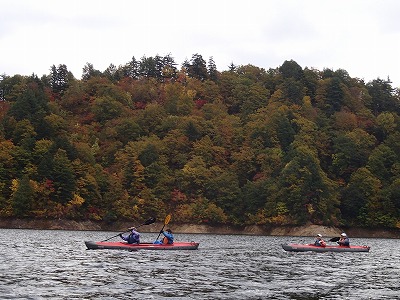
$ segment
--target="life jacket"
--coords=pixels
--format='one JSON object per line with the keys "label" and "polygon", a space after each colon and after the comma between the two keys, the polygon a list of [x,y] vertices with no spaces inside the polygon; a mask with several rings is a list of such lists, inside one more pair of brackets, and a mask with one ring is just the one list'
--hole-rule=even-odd
{"label": "life jacket", "polygon": [[163,232],[164,236],[161,241],[163,245],[164,244],[173,244],[173,240],[174,240],[172,233],[167,232]]}
{"label": "life jacket", "polygon": [[338,241],[338,243],[340,246],[345,246],[349,247],[350,245],[349,238],[347,237],[343,238]]}
{"label": "life jacket", "polygon": [[139,243],[139,238],[140,238],[139,234],[135,233],[132,232],[128,237],[127,240],[128,244]]}

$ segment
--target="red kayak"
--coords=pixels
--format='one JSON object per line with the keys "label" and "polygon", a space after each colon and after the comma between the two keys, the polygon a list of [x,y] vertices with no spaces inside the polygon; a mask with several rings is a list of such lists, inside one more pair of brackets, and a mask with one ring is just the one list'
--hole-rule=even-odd
{"label": "red kayak", "polygon": [[318,252],[369,252],[370,248],[369,246],[347,246],[331,245],[327,245],[324,247],[320,246],[316,246],[312,244],[282,244],[282,248],[286,251],[299,252],[311,251]]}
{"label": "red kayak", "polygon": [[133,244],[129,244],[125,242],[109,242],[105,241],[103,242],[85,241],[86,247],[91,250],[96,249],[115,249],[132,251],[143,250],[197,250],[200,243],[192,242],[175,242],[172,244],[159,244],[147,243]]}

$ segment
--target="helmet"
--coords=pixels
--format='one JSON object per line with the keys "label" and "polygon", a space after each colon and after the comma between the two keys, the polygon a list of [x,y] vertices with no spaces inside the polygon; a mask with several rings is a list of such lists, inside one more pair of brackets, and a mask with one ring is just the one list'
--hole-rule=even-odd
{"label": "helmet", "polygon": [[347,236],[346,233],[342,233],[341,235],[342,237],[346,237]]}
{"label": "helmet", "polygon": [[321,234],[317,234],[317,237],[322,237],[322,235]]}

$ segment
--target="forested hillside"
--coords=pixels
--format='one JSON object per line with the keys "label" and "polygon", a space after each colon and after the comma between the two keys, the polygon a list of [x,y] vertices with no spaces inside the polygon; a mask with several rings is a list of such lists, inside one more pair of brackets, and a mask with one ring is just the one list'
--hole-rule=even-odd
{"label": "forested hillside", "polygon": [[390,80],[377,79],[367,83],[360,79],[353,78],[344,70],[302,68],[294,60],[286,61],[278,68],[266,70],[253,65],[229,66],[226,71],[218,71],[212,57],[206,62],[201,55],[196,54],[179,66],[170,55],[140,58],[117,67],[111,64],[105,71],[96,70],[90,62],[84,65],[82,79],[76,79],[66,65],[52,66],[46,76],[1,75],[0,83],[0,217],[89,219],[110,222],[117,220],[143,220],[153,215],[163,219],[167,213],[173,213],[174,222],[218,224],[267,224],[276,225],[313,223],[317,224],[400,228],[400,92],[391,86]]}

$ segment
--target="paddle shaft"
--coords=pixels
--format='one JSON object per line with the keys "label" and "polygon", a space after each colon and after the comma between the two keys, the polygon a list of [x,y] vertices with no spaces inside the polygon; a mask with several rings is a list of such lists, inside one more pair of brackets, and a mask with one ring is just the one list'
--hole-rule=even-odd
{"label": "paddle shaft", "polygon": [[161,234],[161,231],[163,231],[163,230],[165,226],[165,224],[164,224],[161,230],[159,233],[158,237],[157,235],[156,242],[158,240]]}
{"label": "paddle shaft", "polygon": [[160,236],[162,231],[163,231],[165,227],[169,222],[171,218],[171,215],[167,215],[165,219],[164,224],[162,228],[159,233],[158,237],[157,237],[156,241],[158,240]]}
{"label": "paddle shaft", "polygon": [[130,230],[126,231],[125,231],[116,235],[111,237],[107,239],[102,241],[103,242],[107,241],[120,235],[121,234],[122,234],[129,231]]}
{"label": "paddle shaft", "polygon": [[[154,223],[156,219],[152,217],[153,218],[151,218],[142,224],[136,227],[137,228],[138,228],[144,225],[148,225]],[[131,231],[130,230],[129,228],[128,230],[118,234],[107,239],[102,241],[103,242],[107,241],[120,235],[121,234]]]}

